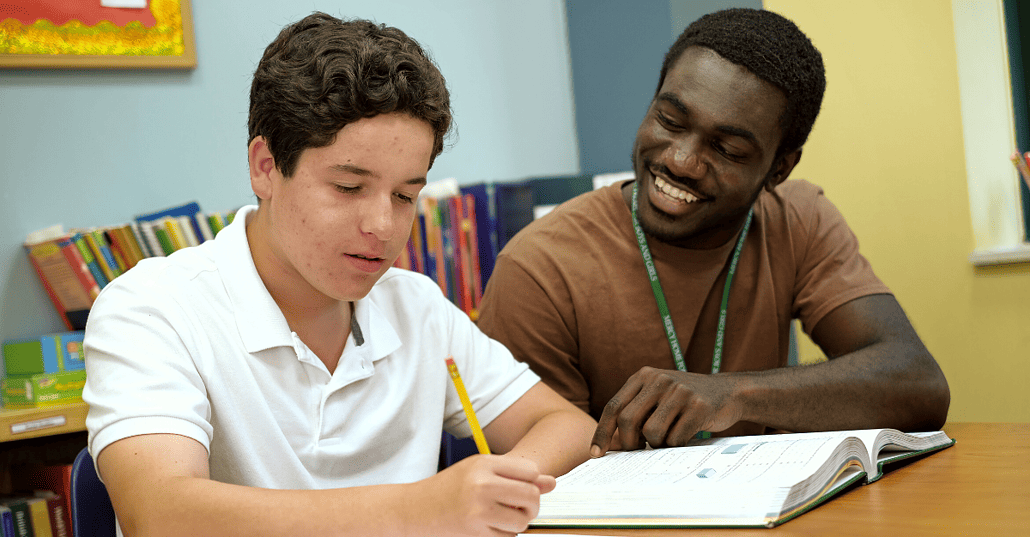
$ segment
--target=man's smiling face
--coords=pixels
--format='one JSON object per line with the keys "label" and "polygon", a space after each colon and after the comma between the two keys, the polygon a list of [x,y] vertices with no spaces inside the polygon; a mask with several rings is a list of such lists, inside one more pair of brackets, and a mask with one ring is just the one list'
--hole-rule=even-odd
{"label": "man's smiling face", "polygon": [[780,120],[786,106],[786,97],[778,88],[706,48],[690,46],[673,64],[638,130],[633,152],[633,164],[639,188],[638,216],[645,232],[661,241],[690,248],[714,248],[726,243],[739,231],[747,212],[763,187],[774,186],[785,179],[801,154],[797,151],[774,163],[777,148],[781,138]]}

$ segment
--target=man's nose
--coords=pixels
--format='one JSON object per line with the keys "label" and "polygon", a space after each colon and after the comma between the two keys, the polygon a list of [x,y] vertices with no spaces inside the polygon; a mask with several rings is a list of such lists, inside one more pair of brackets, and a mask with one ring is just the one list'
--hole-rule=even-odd
{"label": "man's nose", "polygon": [[687,134],[670,145],[667,151],[669,152],[665,161],[670,172],[676,175],[696,179],[702,178],[707,173],[707,165],[702,156],[702,143],[700,135]]}

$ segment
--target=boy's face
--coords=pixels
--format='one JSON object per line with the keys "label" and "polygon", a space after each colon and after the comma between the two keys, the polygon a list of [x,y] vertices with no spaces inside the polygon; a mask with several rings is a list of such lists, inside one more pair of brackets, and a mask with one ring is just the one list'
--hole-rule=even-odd
{"label": "boy's face", "polygon": [[343,127],[330,146],[303,150],[292,178],[284,178],[275,167],[263,139],[259,137],[250,143],[252,187],[262,202],[255,225],[247,230],[258,269],[273,295],[279,300],[285,294],[299,301],[317,300],[320,296],[339,301],[351,301],[363,298],[397,258],[408,240],[416,210],[417,197],[425,184],[435,138],[430,125],[405,114],[391,113],[363,119]]}

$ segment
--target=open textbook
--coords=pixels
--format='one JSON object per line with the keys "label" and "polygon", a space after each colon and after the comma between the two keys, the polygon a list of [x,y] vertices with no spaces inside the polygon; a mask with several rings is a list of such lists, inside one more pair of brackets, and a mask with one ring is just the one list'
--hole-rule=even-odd
{"label": "open textbook", "polygon": [[905,433],[891,429],[861,430],[718,438],[692,441],[688,446],[611,453],[589,460],[558,479],[555,490],[541,497],[540,511],[529,527],[773,527],[804,513],[856,482],[871,483],[883,476],[884,465],[951,446],[956,443],[943,432]]}

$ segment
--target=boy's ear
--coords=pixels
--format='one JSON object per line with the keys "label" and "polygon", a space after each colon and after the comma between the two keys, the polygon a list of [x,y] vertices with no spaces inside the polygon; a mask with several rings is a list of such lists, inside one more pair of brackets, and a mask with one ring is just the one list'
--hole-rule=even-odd
{"label": "boy's ear", "polygon": [[273,182],[278,179],[279,173],[275,165],[275,161],[268,147],[266,140],[261,136],[256,136],[250,143],[248,150],[249,167],[252,190],[259,199],[264,200],[271,198]]}
{"label": "boy's ear", "polygon": [[786,180],[801,158],[802,150],[798,149],[779,158],[774,165],[770,173],[766,178],[764,188],[771,192],[780,184]]}

